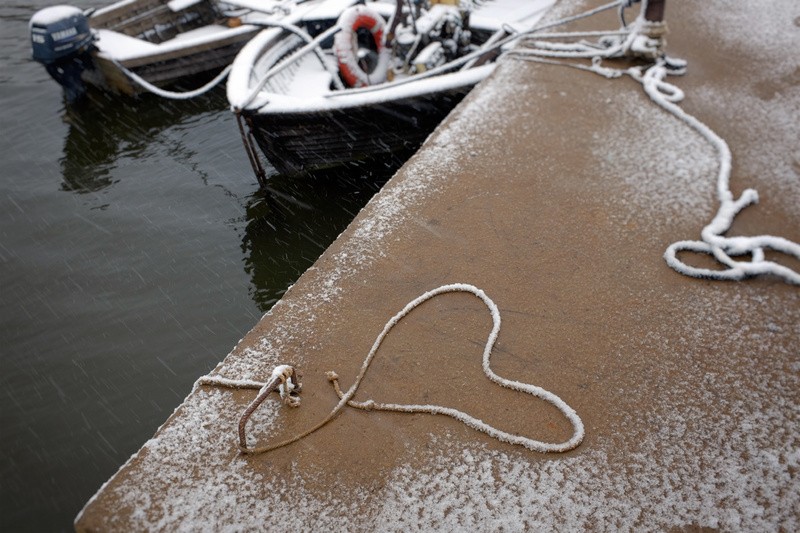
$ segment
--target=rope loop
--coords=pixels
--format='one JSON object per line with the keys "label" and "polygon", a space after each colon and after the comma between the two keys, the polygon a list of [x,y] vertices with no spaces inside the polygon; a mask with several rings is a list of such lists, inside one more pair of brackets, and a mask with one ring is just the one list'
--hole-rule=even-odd
{"label": "rope loop", "polygon": [[[543,453],[564,452],[574,449],[583,441],[585,431],[583,423],[575,411],[558,396],[538,386],[504,378],[495,373],[490,367],[490,357],[500,329],[500,312],[492,300],[481,290],[470,284],[451,284],[442,286],[427,292],[410,302],[387,322],[368,353],[354,382],[345,393],[340,388],[338,375],[333,371],[327,371],[326,375],[340,401],[321,422],[289,439],[273,444],[257,447],[247,447],[245,429],[248,419],[269,394],[280,387],[285,387],[287,396],[293,395],[299,399],[300,385],[293,367],[286,365],[276,367],[269,381],[261,386],[257,397],[247,407],[239,422],[239,450],[244,454],[258,454],[268,452],[296,442],[316,431],[332,420],[347,406],[367,411],[382,411],[412,413],[423,413],[449,416],[500,441],[521,446],[530,450]],[[567,441],[560,443],[549,443],[500,430],[459,410],[436,405],[394,404],[377,402],[372,399],[357,401],[353,399],[370,365],[383,341],[393,327],[418,306],[439,295],[454,292],[466,292],[474,295],[483,301],[491,313],[493,324],[483,351],[482,364],[484,372],[491,381],[503,387],[537,397],[555,406],[572,425],[573,434]],[[237,387],[238,382],[215,376],[207,376],[198,381],[197,385],[213,385],[227,387]],[[287,402],[291,407],[297,404]]]}
{"label": "rope loop", "polygon": [[[758,202],[758,193],[753,189],[746,189],[737,201],[730,189],[732,157],[728,144],[706,125],[676,105],[685,98],[684,92],[677,86],[666,81],[666,77],[685,74],[687,64],[684,60],[667,56],[663,51],[666,24],[661,21],[648,21],[641,12],[639,16],[630,26],[623,25],[624,33],[614,32],[599,37],[597,45],[584,42],[572,43],[545,43],[541,40],[525,40],[524,45],[508,53],[509,58],[564,66],[591,71],[610,79],[627,75],[640,83],[651,101],[696,131],[716,150],[718,159],[717,187],[718,210],[711,222],[702,229],[700,241],[679,241],[669,246],[664,253],[664,259],[671,268],[687,276],[717,280],[737,280],[764,275],[774,275],[790,284],[800,285],[800,273],[785,265],[766,259],[765,251],[769,250],[800,260],[800,244],[772,235],[730,237],[726,235],[740,210]],[[696,253],[710,255],[721,265],[723,269],[712,269],[689,266],[677,256],[682,253]],[[602,66],[602,60],[620,57],[646,58],[652,60],[648,66],[623,69]],[[590,65],[561,61],[566,59],[590,59]],[[750,257],[746,260],[738,260],[733,257]],[[571,37],[578,37],[587,33],[576,33]],[[629,5],[623,0],[622,8]]]}

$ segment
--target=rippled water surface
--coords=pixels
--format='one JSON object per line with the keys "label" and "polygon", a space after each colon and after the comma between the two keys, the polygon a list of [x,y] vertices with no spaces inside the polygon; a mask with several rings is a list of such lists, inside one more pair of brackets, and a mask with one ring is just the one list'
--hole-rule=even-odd
{"label": "rippled water surface", "polygon": [[[68,530],[81,507],[115,470],[148,439],[189,392],[194,379],[212,369],[332,241],[385,180],[385,176],[315,177],[300,180],[275,177],[272,197],[259,192],[222,89],[197,101],[174,103],[155,98],[111,99],[95,94],[85,106],[66,106],[60,89],[30,57],[27,22],[36,10],[54,3],[47,0],[22,0],[0,4],[0,298],[0,418],[0,530]],[[79,7],[105,5],[94,0]]]}

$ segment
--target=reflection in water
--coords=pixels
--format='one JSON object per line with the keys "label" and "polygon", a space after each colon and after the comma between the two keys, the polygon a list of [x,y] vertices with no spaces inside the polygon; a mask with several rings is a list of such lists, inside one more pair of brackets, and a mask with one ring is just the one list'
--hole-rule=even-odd
{"label": "reflection in water", "polygon": [[[112,185],[122,177],[133,179],[132,174],[117,167],[133,162],[145,164],[155,160],[178,162],[202,176],[209,159],[218,159],[225,150],[236,149],[244,157],[236,129],[207,116],[216,115],[224,123],[233,123],[233,117],[226,108],[223,91],[214,91],[205,97],[186,101],[173,102],[145,95],[134,98],[126,98],[90,91],[86,100],[67,105],[63,120],[70,125],[60,162],[63,179],[60,190],[80,194],[97,192]],[[244,227],[241,246],[245,271],[251,280],[250,296],[262,312],[267,311],[348,225],[353,218],[394,172],[398,164],[388,166],[322,171],[310,175],[289,177],[276,175],[270,177],[268,187],[238,200],[244,207],[244,216],[233,221],[233,226]],[[194,148],[186,147],[183,130],[190,131],[191,139],[225,139],[224,148],[213,144],[207,149],[215,153],[193,154]],[[247,173],[250,169],[243,166],[240,170]]]}
{"label": "reflection in water", "polygon": [[250,275],[252,284],[252,297],[262,312],[266,312],[339,235],[393,173],[390,169],[371,169],[356,175],[348,175],[342,171],[321,173],[299,178],[277,176],[271,177],[269,189],[252,196],[246,207],[246,220],[242,242],[246,272]]}
{"label": "reflection in water", "polygon": [[[98,488],[147,440],[190,390],[195,378],[208,372],[329,245],[386,180],[390,172],[357,173],[352,176],[321,174],[300,178],[271,177],[269,192],[258,191],[222,89],[196,101],[170,102],[148,97],[128,99],[92,94],[84,106],[67,106],[59,119],[57,105],[40,105],[26,94],[35,86],[39,97],[56,95],[52,87],[29,82],[14,89],[19,111],[10,106],[0,109],[0,123],[33,125],[34,132],[15,139],[4,137],[9,176],[20,176],[0,194],[4,234],[1,249],[6,268],[2,286],[6,312],[1,315],[4,349],[0,411],[4,416],[0,442],[6,461],[0,467],[4,488],[0,511],[0,530],[55,531],[69,529],[74,516]],[[53,446],[52,435],[58,435],[61,445]]]}
{"label": "reflection in water", "polygon": [[113,170],[122,156],[137,157],[166,129],[182,123],[190,122],[195,118],[217,108],[220,113],[226,112],[226,103],[223,91],[214,91],[202,97],[187,101],[172,102],[148,94],[134,98],[91,91],[86,99],[72,104],[65,104],[66,111],[63,120],[70,126],[64,145],[64,153],[60,161],[63,178],[62,190],[79,193],[97,192],[114,183]]}
{"label": "reflection in water", "polygon": [[[61,91],[30,58],[28,18],[54,0],[0,1],[0,114],[3,178],[0,182],[0,269],[2,368],[0,375],[0,531],[65,531],[86,501],[150,437],[188,393],[197,377],[208,372],[335,238],[386,178],[376,175],[347,178],[321,175],[299,180],[271,178],[272,196],[259,192],[222,87],[202,98],[174,103],[149,96],[124,98],[91,92],[83,105],[60,105]],[[81,0],[82,7],[106,5],[108,0]]]}

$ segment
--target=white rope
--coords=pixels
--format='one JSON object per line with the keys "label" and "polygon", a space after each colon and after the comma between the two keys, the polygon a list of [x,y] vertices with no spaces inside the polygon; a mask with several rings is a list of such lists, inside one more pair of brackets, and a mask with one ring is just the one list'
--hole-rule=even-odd
{"label": "white rope", "polygon": [[148,82],[138,75],[125,67],[116,60],[111,61],[128,77],[144,89],[158,96],[169,99],[180,100],[187,100],[205,94],[215,87],[226,78],[231,69],[231,65],[229,65],[213,79],[208,83],[197,89],[185,92],[175,92],[162,89]]}
{"label": "white rope", "polygon": [[238,389],[261,389],[267,384],[264,382],[260,382],[249,380],[241,380],[226,378],[221,376],[207,375],[208,376],[203,376],[196,381],[195,388],[204,385],[212,385]]}
{"label": "white rope", "polygon": [[[663,256],[669,266],[680,273],[693,277],[720,280],[738,280],[767,274],[776,276],[791,284],[800,285],[800,273],[782,264],[765,259],[765,249],[800,259],[800,245],[784,238],[770,235],[729,237],[725,235],[730,229],[737,214],[746,207],[758,202],[758,193],[753,189],[746,189],[739,198],[735,199],[729,184],[732,165],[732,156],[727,143],[705,124],[685,112],[676,104],[684,98],[684,93],[678,87],[665,81],[667,74],[683,74],[686,62],[666,57],[660,49],[659,39],[650,39],[645,33],[652,28],[641,14],[636,22],[629,27],[630,35],[621,38],[617,35],[601,38],[600,44],[582,43],[548,43],[540,40],[526,41],[525,45],[533,48],[515,49],[506,55],[511,58],[566,66],[594,72],[608,78],[616,78],[626,74],[639,81],[652,101],[696,131],[713,146],[718,155],[717,196],[720,205],[712,221],[702,229],[700,241],[685,240],[674,243],[667,248]],[[601,59],[631,55],[657,58],[655,63],[645,70],[640,67],[617,69],[601,66]],[[713,256],[724,268],[720,269],[699,268],[686,264],[676,256],[681,252],[696,252]],[[576,59],[587,58],[592,60],[591,66],[578,63],[567,63],[556,59]],[[749,256],[749,260],[734,260],[741,256]],[[667,62],[673,69],[667,69]]]}
{"label": "white rope", "polygon": [[[663,65],[656,64],[645,72],[641,79],[644,89],[653,101],[691,127],[707,140],[718,151],[719,167],[717,179],[717,197],[720,205],[714,218],[701,232],[701,241],[679,241],[669,246],[664,255],[666,262],[675,270],[689,276],[722,280],[740,280],[750,277],[768,274],[774,275],[789,283],[800,285],[800,274],[788,267],[765,259],[765,248],[800,259],[800,245],[784,238],[770,235],[729,237],[725,235],[730,229],[737,214],[746,207],[758,202],[758,193],[753,189],[747,188],[737,200],[730,189],[729,182],[732,165],[732,156],[727,143],[706,125],[684,111],[675,103],[683,98],[683,92],[663,80],[667,73]],[[727,268],[721,270],[715,270],[690,266],[678,259],[677,253],[687,251],[709,254]],[[732,256],[750,255],[750,261],[736,261]]]}
{"label": "white rope", "polygon": [[[198,89],[184,92],[167,91],[154,85],[124,66],[116,60],[112,59],[112,63],[133,81],[147,91],[164,98],[178,100],[187,100],[204,94],[211,90],[226,78],[232,69],[232,65],[229,65],[212,80]],[[315,44],[315,46],[302,48],[313,51],[318,57],[324,68],[331,70],[325,59],[324,55],[318,45],[320,39],[314,40],[303,29],[291,24],[278,21],[261,20],[247,23],[250,25],[271,28],[279,28],[297,35],[307,43]],[[253,92],[243,107],[250,103],[268,79],[265,75],[266,79],[262,80],[262,84]],[[334,75],[333,82],[339,89],[343,88],[338,77]],[[271,71],[270,76],[275,73]]]}
{"label": "white rope", "polygon": [[[295,442],[314,432],[336,417],[346,405],[365,410],[379,410],[409,413],[425,413],[449,416],[500,441],[524,447],[532,451],[545,453],[564,452],[574,449],[582,442],[585,432],[581,419],[573,409],[555,394],[535,385],[507,379],[500,376],[491,369],[490,357],[499,333],[501,322],[499,308],[483,291],[470,284],[449,284],[427,292],[412,301],[388,321],[369,351],[353,384],[346,392],[342,393],[338,384],[338,375],[329,371],[328,376],[340,398],[339,402],[323,420],[311,428],[287,440],[274,444],[255,448],[239,447],[243,453],[257,454],[273,450]],[[560,443],[549,443],[497,429],[483,421],[457,409],[435,405],[378,403],[373,400],[357,401],[353,399],[370,365],[382,343],[393,327],[419,305],[439,295],[453,292],[468,292],[481,299],[490,311],[493,322],[482,356],[482,367],[488,378],[503,387],[537,397],[553,405],[568,419],[573,429],[573,434],[567,441]],[[197,381],[197,385],[214,385],[238,388],[263,388],[270,384],[222,378],[215,376],[206,376]],[[256,399],[250,405],[247,412],[251,412]]]}
{"label": "white rope", "polygon": [[[535,452],[564,452],[575,448],[580,444],[584,436],[584,426],[576,412],[558,396],[540,387],[531,384],[510,380],[497,375],[490,367],[490,356],[499,333],[501,322],[499,310],[494,302],[479,288],[468,284],[449,284],[427,292],[409,303],[398,313],[388,321],[380,335],[376,339],[353,384],[342,396],[334,411],[338,412],[345,404],[362,409],[371,410],[381,410],[410,413],[420,413],[439,414],[449,416],[500,441],[522,446]],[[493,325],[483,351],[482,364],[484,372],[490,380],[506,388],[532,395],[551,403],[568,419],[573,428],[573,435],[568,441],[561,443],[548,443],[509,433],[498,429],[457,409],[434,405],[394,404],[378,403],[371,399],[360,403],[352,400],[381,344],[392,328],[414,309],[426,301],[442,294],[452,292],[465,292],[470,293],[481,299],[491,312]],[[331,374],[328,379],[335,380],[335,374]]]}

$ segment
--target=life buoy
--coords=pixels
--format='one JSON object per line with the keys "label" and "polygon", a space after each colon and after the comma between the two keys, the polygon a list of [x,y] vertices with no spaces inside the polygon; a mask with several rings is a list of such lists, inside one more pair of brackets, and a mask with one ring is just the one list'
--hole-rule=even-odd
{"label": "life buoy", "polygon": [[[341,28],[334,38],[334,51],[337,58],[340,73],[345,83],[350,87],[362,87],[384,82],[387,75],[390,57],[390,51],[384,46],[383,37],[385,22],[381,16],[366,6],[359,5],[348,8],[340,16],[336,24]],[[358,49],[357,32],[361,29],[367,29],[372,36],[377,54],[377,64],[371,72],[366,72],[361,66],[356,55]]]}

